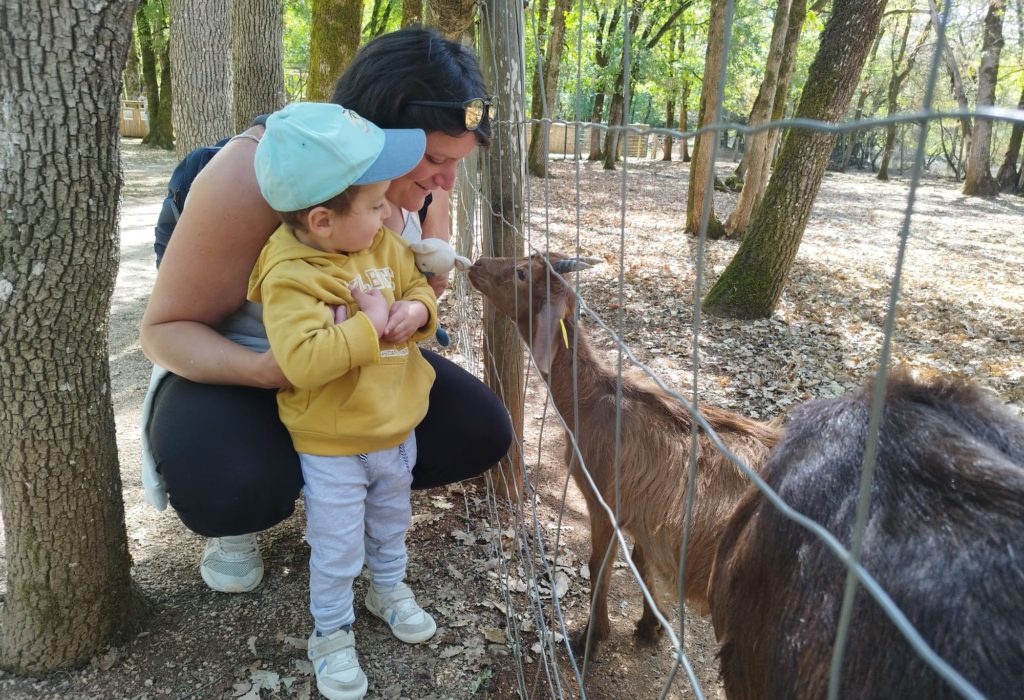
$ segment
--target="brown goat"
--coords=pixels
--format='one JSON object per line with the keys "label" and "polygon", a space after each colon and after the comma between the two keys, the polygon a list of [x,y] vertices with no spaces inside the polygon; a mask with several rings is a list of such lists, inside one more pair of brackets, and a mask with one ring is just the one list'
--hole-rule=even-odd
{"label": "brown goat", "polygon": [[[480,258],[469,271],[470,281],[500,311],[515,321],[549,387],[556,407],[578,443],[583,460],[604,501],[615,509],[617,375],[595,356],[574,316],[576,296],[558,277],[550,276],[544,258],[537,255],[530,258]],[[683,533],[692,418],[682,404],[651,382],[623,377],[621,389],[621,527],[634,539],[633,560],[653,598],[656,590],[652,574],[678,590],[679,556]],[[707,614],[707,586],[721,531],[749,481],[727,460],[702,432],[697,445],[697,483],[685,574],[685,599],[703,614]],[[571,474],[587,502],[591,531],[592,619],[594,647],[608,636],[607,589],[617,546],[613,526],[578,465]],[[724,410],[701,406],[702,413],[727,446],[749,465],[761,465],[778,436],[772,428]],[[647,600],[634,634],[641,643],[655,642],[662,631]],[[553,269],[561,274],[589,267],[592,261],[549,254]],[[584,628],[573,640],[574,650],[583,652],[588,630]],[[566,464],[574,465],[572,442],[567,435]],[[600,576],[602,562],[610,545],[611,555]],[[577,350],[574,383],[573,347]]]}
{"label": "brown goat", "polygon": [[[978,386],[945,378],[922,383],[897,373],[887,386],[861,561],[934,651],[988,698],[1021,698],[1024,675],[1024,423]],[[750,489],[723,534],[710,587],[712,618],[721,646],[720,657],[725,691],[730,700],[825,697],[846,573],[844,565],[814,534],[782,515],[759,490]],[[762,477],[791,507],[821,524],[848,547],[853,527],[873,391],[869,386],[840,398],[810,402],[793,409],[785,426],[785,435],[764,467]],[[934,700],[961,696],[913,650],[878,604],[861,588],[855,599],[840,681],[839,696],[848,699],[890,698]]]}

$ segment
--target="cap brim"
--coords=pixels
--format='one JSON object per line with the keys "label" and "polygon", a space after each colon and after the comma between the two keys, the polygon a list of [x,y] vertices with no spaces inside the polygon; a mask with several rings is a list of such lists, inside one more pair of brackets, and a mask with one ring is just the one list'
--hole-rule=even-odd
{"label": "cap brim", "polygon": [[351,184],[360,185],[370,184],[399,177],[411,171],[422,159],[425,149],[425,132],[419,129],[382,129],[385,137],[384,146],[374,163],[356,180]]}

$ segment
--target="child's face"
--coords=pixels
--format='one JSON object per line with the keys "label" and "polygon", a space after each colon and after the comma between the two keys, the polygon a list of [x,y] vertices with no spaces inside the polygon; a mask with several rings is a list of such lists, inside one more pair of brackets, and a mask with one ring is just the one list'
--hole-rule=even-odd
{"label": "child's face", "polygon": [[391,210],[385,196],[391,181],[389,180],[360,187],[347,211],[341,215],[331,212],[330,223],[331,231],[324,242],[324,249],[339,253],[353,253],[368,248],[379,230],[383,225]]}

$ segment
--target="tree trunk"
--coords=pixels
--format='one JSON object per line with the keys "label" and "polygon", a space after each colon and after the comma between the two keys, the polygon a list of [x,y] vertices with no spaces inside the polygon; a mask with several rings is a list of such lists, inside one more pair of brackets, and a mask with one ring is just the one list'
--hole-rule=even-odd
{"label": "tree trunk", "polygon": [[[683,83],[680,104],[679,130],[684,133],[688,128],[688,102],[690,94],[690,87],[689,80],[685,79]],[[687,163],[691,162],[691,157],[689,149],[689,138],[683,137],[681,145],[681,158],[682,162]]]}
{"label": "tree trunk", "polygon": [[[970,117],[966,114],[969,110],[969,105],[960,71],[952,48],[947,41],[944,43],[943,58],[950,76],[951,88],[959,109],[965,115],[960,117],[961,129],[965,146],[969,152],[973,136],[973,125]],[[936,5],[935,0],[928,0],[931,22],[937,37],[940,32],[940,23],[941,19]]]}
{"label": "tree trunk", "polygon": [[[1001,165],[997,174],[996,179],[1000,186],[1000,191],[1004,193],[1012,193],[1016,190],[1018,177],[1017,164],[1024,134],[1024,124],[1015,121],[1012,128],[1010,140]],[[1024,88],[1018,102],[1017,109],[1024,112]]]}
{"label": "tree trunk", "polygon": [[[718,87],[719,77],[724,59],[725,0],[712,0],[705,62],[698,118],[698,129],[711,123],[715,120],[719,98]],[[707,186],[709,174],[714,168],[712,157],[716,132],[710,131],[695,138],[687,196],[686,232],[692,235],[699,235],[705,197],[713,197],[713,190],[708,191]],[[725,233],[724,227],[716,217],[712,203],[708,223],[707,236],[713,239],[722,238]]]}
{"label": "tree trunk", "polygon": [[[489,256],[521,256],[524,251],[518,232],[523,230],[526,174],[523,156],[522,130],[516,126],[524,121],[523,28],[520,0],[497,0],[481,5],[482,25],[494,30],[481,32],[481,62],[487,83],[492,86],[505,112],[503,120],[494,124],[493,142],[488,152],[484,189],[490,202],[485,229],[491,235],[482,237],[483,254]],[[502,460],[500,470],[494,470],[494,476],[509,497],[521,497],[523,456],[521,451],[524,423],[523,348],[514,323],[484,300],[484,356],[486,381],[509,409],[516,437],[506,459]]]}
{"label": "tree trunk", "polygon": [[402,0],[402,10],[401,27],[417,26],[423,23],[424,9],[423,0]]}
{"label": "tree trunk", "polygon": [[[0,156],[0,358],[0,495],[3,505],[7,587],[0,613],[0,667],[24,674],[38,674],[82,664],[109,645],[120,641],[139,621],[141,602],[132,589],[109,375],[108,318],[118,262],[118,208],[122,179],[118,150],[121,83],[135,3],[94,0],[86,5],[70,0],[25,0],[5,6],[0,23],[0,41],[7,52],[0,66],[0,92],[5,99]],[[59,71],[40,71],[40,66],[59,66]]]}
{"label": "tree trunk", "polygon": [[[605,11],[599,11],[597,32],[595,36],[594,60],[598,70],[598,75],[603,75],[610,61],[612,43],[611,39],[615,32],[621,16],[622,3],[615,3],[610,19]],[[588,156],[588,161],[599,161],[604,159],[604,154],[601,147],[602,141],[602,130],[596,126],[591,130],[591,144]],[[604,80],[600,79],[596,89],[594,107],[591,122],[597,126],[601,123],[605,98]]]}
{"label": "tree trunk", "polygon": [[[755,204],[759,201],[761,191],[767,178],[771,155],[768,150],[772,143],[771,134],[766,130],[752,133],[747,143],[743,161],[746,165],[744,183],[735,208],[725,222],[726,231],[729,236],[742,237],[748,226]],[[748,119],[748,126],[755,127],[767,123],[771,117],[778,85],[779,71],[790,23],[789,18],[791,7],[791,0],[778,0],[763,80]]]}
{"label": "tree trunk", "polygon": [[198,147],[211,144],[233,133],[233,113],[230,74],[230,0],[173,0],[170,39],[171,72],[174,96],[173,113],[176,152],[179,158]]}
{"label": "tree trunk", "polygon": [[[782,58],[779,69],[779,77],[773,104],[771,119],[775,121],[781,120],[785,115],[791,80],[796,61],[796,54],[807,13],[806,0],[793,0],[790,10],[789,23]],[[767,149],[768,159],[764,167],[769,171],[778,151],[778,145],[782,135],[782,128],[773,128],[770,133],[770,141]],[[767,171],[754,206],[755,210],[763,198],[767,177]],[[815,7],[814,12],[820,12],[821,8]],[[824,3],[820,0],[814,6]]]}
{"label": "tree trunk", "polygon": [[[998,74],[1000,54],[1003,44],[1002,25],[1004,13],[1004,0],[990,0],[984,23],[985,28],[981,62],[978,75],[978,89],[976,107],[994,106]],[[997,196],[1000,186],[991,175],[990,162],[990,151],[992,131],[992,121],[978,116],[975,121],[973,137],[967,160],[964,183],[962,193],[969,196]]]}
{"label": "tree trunk", "polygon": [[620,137],[625,145],[626,135],[615,128],[624,124],[624,96],[618,91],[613,95],[609,110],[608,125],[603,151],[603,170],[614,170],[618,154]]}
{"label": "tree trunk", "polygon": [[[536,68],[532,89],[532,119],[550,118],[556,113],[557,87],[564,44],[565,28],[565,17],[571,0],[555,0],[551,18],[551,27],[544,51],[543,62]],[[536,123],[531,126],[532,134],[528,156],[528,170],[532,175],[547,177],[549,124]],[[547,25],[547,16],[540,16],[537,23]]]}
{"label": "tree trunk", "polygon": [[142,94],[142,85],[139,56],[137,43],[134,30],[130,34],[130,43],[127,56],[124,74],[124,87],[123,92],[127,99],[134,100],[138,100]]}
{"label": "tree trunk", "polygon": [[306,100],[328,102],[333,94],[336,80],[354,57],[361,40],[363,1],[359,0],[312,0],[310,22],[309,74],[307,82]]}
{"label": "tree trunk", "polygon": [[[928,36],[930,25],[924,25],[911,53],[907,57],[906,52],[913,16],[908,15],[897,53],[892,62],[892,72],[887,91],[887,118],[892,116],[899,110],[898,99],[902,86],[911,73],[916,62],[916,58]],[[889,180],[889,167],[893,150],[895,145],[897,128],[895,123],[889,123],[886,128],[886,139],[883,154],[883,158],[876,179],[885,181]],[[901,141],[901,175],[903,161]]]}
{"label": "tree trunk", "polygon": [[[669,97],[666,103],[666,129],[674,129],[675,107],[675,101],[674,97]],[[663,144],[663,150],[662,161],[672,161],[672,152],[674,144],[673,138],[670,133],[664,137]]]}
{"label": "tree trunk", "polygon": [[247,128],[256,116],[276,111],[286,104],[283,64],[283,18],[280,0],[233,0],[232,11],[232,53],[234,108],[234,131],[240,132]]}
{"label": "tree trunk", "polygon": [[[788,134],[763,200],[738,251],[703,301],[703,309],[710,314],[742,318],[770,317],[780,298],[795,257],[835,140],[834,134],[800,128]],[[810,68],[796,117],[838,123],[851,98],[870,46],[877,31],[886,0],[849,0],[833,4],[833,13],[825,27],[816,56]]]}
{"label": "tree trunk", "polygon": [[598,161],[603,160],[603,153],[601,148],[602,140],[602,134],[600,129],[597,125],[601,123],[605,95],[602,91],[595,94],[594,108],[592,112],[591,123],[595,125],[591,130],[591,142],[588,157],[588,161]]}
{"label": "tree trunk", "polygon": [[[162,10],[153,15],[160,18],[155,27],[151,21],[147,0],[142,0],[136,12],[135,20],[138,31],[139,43],[142,65],[142,80],[147,100],[147,108],[149,119],[149,133],[143,139],[143,144],[170,150],[174,147],[173,129],[171,119],[172,103],[169,73],[169,48],[166,36]],[[158,79],[158,65],[162,73]]]}
{"label": "tree trunk", "polygon": [[[476,14],[477,0],[428,0],[426,13],[427,17],[426,25],[434,27],[447,39],[461,43],[470,43],[471,33]],[[520,8],[519,13],[521,22],[522,9]]]}

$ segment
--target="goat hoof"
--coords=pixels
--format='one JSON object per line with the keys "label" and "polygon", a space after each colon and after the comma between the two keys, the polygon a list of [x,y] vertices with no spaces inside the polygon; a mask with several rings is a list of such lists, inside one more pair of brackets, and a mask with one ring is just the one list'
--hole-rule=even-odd
{"label": "goat hoof", "polygon": [[637,644],[641,646],[652,646],[657,644],[664,635],[664,630],[660,624],[658,624],[656,620],[652,622],[647,622],[642,620],[636,624],[634,631],[634,638]]}
{"label": "goat hoof", "polygon": [[[584,656],[586,649],[588,633],[587,627],[570,637],[570,645],[573,653],[577,660],[581,660]],[[590,642],[590,652],[591,659],[595,657],[597,653],[600,641],[599,633],[596,630]]]}

